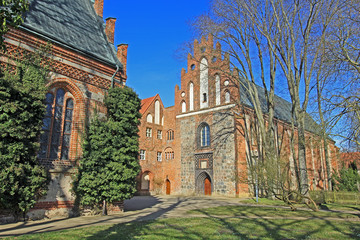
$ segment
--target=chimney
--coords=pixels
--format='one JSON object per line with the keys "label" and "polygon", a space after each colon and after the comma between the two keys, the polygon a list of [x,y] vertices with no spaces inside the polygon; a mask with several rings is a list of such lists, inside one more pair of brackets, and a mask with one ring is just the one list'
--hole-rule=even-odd
{"label": "chimney", "polygon": [[115,26],[116,18],[112,18],[110,17],[106,19],[106,23],[105,32],[109,42],[113,44],[114,44],[114,40]]}
{"label": "chimney", "polygon": [[102,0],[95,0],[94,3],[94,8],[98,16],[101,16],[99,17],[103,18],[103,9],[104,1]]}
{"label": "chimney", "polygon": [[123,71],[125,76],[126,76],[127,62],[127,54],[128,44],[119,44],[117,47],[117,57],[119,60],[123,65]]}

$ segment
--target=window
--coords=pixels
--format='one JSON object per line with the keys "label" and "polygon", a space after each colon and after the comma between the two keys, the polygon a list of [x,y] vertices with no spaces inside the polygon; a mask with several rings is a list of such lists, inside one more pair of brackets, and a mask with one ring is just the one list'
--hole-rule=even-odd
{"label": "window", "polygon": [[230,103],[230,93],[231,92],[227,91],[225,93],[225,103]]}
{"label": "window", "polygon": [[149,113],[147,116],[147,122],[152,123],[153,122],[153,118],[151,114]]}
{"label": "window", "polygon": [[174,152],[172,151],[168,151],[170,152],[165,152],[165,158],[166,160],[170,160],[174,159]]}
{"label": "window", "polygon": [[200,159],[199,164],[200,162],[200,167],[201,169],[205,169],[208,168],[208,160],[206,159]]}
{"label": "window", "polygon": [[198,131],[199,139],[199,146],[201,147],[205,147],[210,146],[210,130],[209,125],[205,124],[207,123],[202,123],[199,128],[199,133]]}
{"label": "window", "polygon": [[207,101],[207,97],[206,93],[203,93],[203,102],[206,102]]}
{"label": "window", "polygon": [[70,93],[61,88],[60,88],[52,92],[46,93],[46,113],[43,122],[43,126],[42,130],[44,131],[40,138],[40,149],[38,155],[39,158],[43,158],[56,159],[69,160],[69,154],[71,134],[74,105],[74,102]]}
{"label": "window", "polygon": [[159,130],[157,132],[157,137],[158,139],[162,139],[162,132],[163,131]]}
{"label": "window", "polygon": [[174,131],[173,130],[169,130],[167,133],[167,140],[173,140],[174,138]]}
{"label": "window", "polygon": [[161,162],[162,160],[162,153],[161,152],[157,152],[157,161]]}
{"label": "window", "polygon": [[145,160],[146,158],[146,151],[144,150],[140,150],[140,160]]}
{"label": "window", "polygon": [[182,111],[181,109],[182,113],[186,112],[186,103],[184,100],[181,104],[181,107]]}
{"label": "window", "polygon": [[152,129],[150,128],[146,128],[146,137],[152,137]]}

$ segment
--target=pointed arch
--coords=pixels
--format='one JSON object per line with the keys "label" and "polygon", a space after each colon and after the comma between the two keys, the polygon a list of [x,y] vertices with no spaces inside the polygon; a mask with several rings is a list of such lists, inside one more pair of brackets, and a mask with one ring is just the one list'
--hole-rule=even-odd
{"label": "pointed arch", "polygon": [[154,123],[156,124],[160,124],[160,104],[159,100],[156,100],[155,103],[155,118]]}
{"label": "pointed arch", "polygon": [[216,101],[216,105],[220,105],[221,103],[221,96],[220,92],[221,94],[220,83],[220,76],[217,74],[216,73],[215,80],[215,89]]}
{"label": "pointed arch", "polygon": [[190,82],[189,87],[189,111],[193,111],[194,109],[194,86],[193,82]]}
{"label": "pointed arch", "polygon": [[208,106],[209,99],[208,98],[208,62],[206,58],[205,57],[201,60],[200,65],[200,109],[203,108],[207,108]]}

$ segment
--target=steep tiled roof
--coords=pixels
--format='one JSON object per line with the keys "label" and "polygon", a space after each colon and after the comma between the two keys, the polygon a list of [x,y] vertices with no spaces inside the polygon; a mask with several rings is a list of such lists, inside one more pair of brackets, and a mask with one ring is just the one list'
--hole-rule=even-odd
{"label": "steep tiled roof", "polygon": [[[274,114],[277,119],[290,123],[291,123],[292,119],[291,113],[292,105],[291,103],[280,97],[276,95],[275,95],[274,99],[275,105],[275,112]],[[306,114],[305,121],[305,128],[306,130],[314,133],[318,133],[319,131],[319,125],[313,120],[309,114]],[[240,84],[240,101],[241,103],[250,107],[253,108],[253,104],[251,102],[249,94],[245,88],[245,87]],[[268,111],[267,102],[265,96],[265,92],[263,88],[257,85],[258,94],[261,105],[262,111],[265,113],[269,112]]]}
{"label": "steep tiled roof", "polygon": [[155,96],[144,99],[141,102],[141,106],[140,113],[143,114],[144,114],[154,100],[158,94],[156,95]]}
{"label": "steep tiled roof", "polygon": [[94,9],[90,0],[30,0],[30,6],[29,10],[25,15],[25,19],[22,28],[41,36],[53,42],[60,44],[89,56],[100,60],[112,65],[117,65],[122,67],[122,65],[116,57],[115,47],[108,42],[104,30],[104,21],[96,14]]}

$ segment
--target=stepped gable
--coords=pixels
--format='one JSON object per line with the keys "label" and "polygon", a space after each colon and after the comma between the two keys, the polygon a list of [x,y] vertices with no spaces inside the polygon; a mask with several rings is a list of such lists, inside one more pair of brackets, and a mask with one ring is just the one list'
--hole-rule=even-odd
{"label": "stepped gable", "polygon": [[108,42],[105,33],[105,25],[103,20],[96,13],[93,7],[93,3],[89,0],[55,0],[30,0],[30,5],[29,10],[25,15],[25,20],[21,27],[27,31],[31,32],[54,43],[57,43],[71,49],[111,65],[123,68],[116,56],[116,51],[114,46]]}

